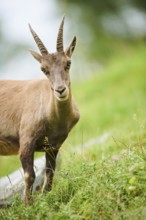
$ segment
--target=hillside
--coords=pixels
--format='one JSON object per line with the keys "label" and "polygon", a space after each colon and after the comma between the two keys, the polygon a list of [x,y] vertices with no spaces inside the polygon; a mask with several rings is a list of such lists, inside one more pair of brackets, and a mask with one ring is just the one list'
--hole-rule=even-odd
{"label": "hillside", "polygon": [[[117,57],[113,57],[106,68],[100,73],[95,73],[90,77],[86,77],[84,80],[73,83],[73,93],[80,109],[81,115],[81,119],[78,125],[71,133],[61,150],[58,168],[56,173],[52,192],[45,195],[35,194],[35,203],[29,207],[25,207],[17,196],[13,199],[11,208],[0,211],[0,219],[51,219],[55,220],[74,219],[99,219],[106,220],[121,219],[146,219],[146,148],[145,150],[146,137],[146,45],[141,45]],[[94,142],[90,148],[84,149],[86,142],[91,139],[102,136],[104,133],[108,133],[108,138],[103,142],[96,144]],[[76,152],[76,146],[82,146],[82,151],[80,154]],[[8,164],[8,159],[4,158],[1,163],[4,171],[3,161]],[[17,165],[12,168],[16,168]]]}

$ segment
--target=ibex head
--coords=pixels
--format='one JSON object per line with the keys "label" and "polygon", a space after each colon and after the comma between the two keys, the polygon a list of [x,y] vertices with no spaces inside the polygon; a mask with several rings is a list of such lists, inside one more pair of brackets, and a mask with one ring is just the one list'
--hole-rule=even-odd
{"label": "ibex head", "polygon": [[63,42],[63,36],[64,16],[63,18],[59,28],[57,39],[57,47],[56,45],[57,52],[55,53],[49,53],[43,43],[35,32],[31,27],[29,24],[29,26],[30,30],[35,41],[41,53],[41,54],[38,53],[32,50],[30,50],[31,53],[37,61],[39,61],[41,65],[41,69],[45,74],[49,80],[53,91],[55,96],[59,101],[63,101],[68,99],[69,95],[70,81],[69,71],[71,64],[71,57],[75,47],[76,43],[76,37],[74,37],[71,43],[68,48],[64,51]]}

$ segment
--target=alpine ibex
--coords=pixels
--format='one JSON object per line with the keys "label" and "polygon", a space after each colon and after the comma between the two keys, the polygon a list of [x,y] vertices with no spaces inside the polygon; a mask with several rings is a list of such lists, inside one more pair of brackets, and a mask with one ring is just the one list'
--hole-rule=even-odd
{"label": "alpine ibex", "polygon": [[[74,50],[76,43],[76,37],[74,37],[68,48],[64,52],[63,43],[63,34],[64,18],[63,18],[59,28],[57,39],[57,52],[53,53],[49,53],[43,43],[33,29],[29,26],[32,35],[39,49],[41,54],[40,54],[32,50],[29,50],[34,57],[41,65],[41,69],[48,79],[32,80],[24,80],[20,81],[12,80],[1,80],[0,83],[0,155],[11,155],[19,153],[20,159],[24,171],[25,183],[24,200],[27,204],[30,201],[32,189],[35,178],[35,173],[33,168],[34,156],[34,151],[41,151],[45,152],[46,162],[46,169],[45,178],[42,191],[51,191],[53,176],[56,164],[56,157],[61,146],[67,137],[69,132],[78,121],[80,116],[78,109],[72,97],[69,72],[71,64],[71,56]],[[47,143],[44,141],[47,137]]]}

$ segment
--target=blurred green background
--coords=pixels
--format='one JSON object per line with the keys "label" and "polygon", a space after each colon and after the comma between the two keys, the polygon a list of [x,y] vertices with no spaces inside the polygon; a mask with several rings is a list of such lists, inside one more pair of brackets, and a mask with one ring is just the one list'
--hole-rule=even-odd
{"label": "blurred green background", "polygon": [[[0,219],[96,219],[109,220],[125,219],[134,220],[146,218],[146,148],[146,31],[146,0],[140,0],[67,0],[37,0],[13,1],[5,0],[0,2],[0,79],[31,79],[43,77],[38,64],[29,54],[28,48],[37,49],[26,24],[29,22],[51,52],[55,52],[56,38],[59,24],[63,15],[66,15],[64,31],[64,40],[66,47],[75,34],[77,37],[77,46],[73,55],[71,73],[73,94],[80,110],[81,118],[78,124],[71,132],[60,151],[61,155],[56,173],[52,192],[44,196],[38,194],[35,204],[28,208],[23,205],[17,197],[13,201],[12,208],[0,213]],[[21,166],[18,156],[0,157],[0,177],[7,175]],[[86,148],[86,142],[90,143],[90,148]],[[78,147],[83,151],[78,155]],[[100,141],[94,142],[98,137]],[[36,157],[42,155],[36,153]]]}
{"label": "blurred green background", "polygon": [[[39,70],[38,65],[28,53],[27,49],[31,47],[36,48],[28,29],[27,24],[29,22],[34,26],[36,31],[51,51],[56,47],[56,36],[59,24],[63,14],[66,14],[66,18],[64,38],[66,47],[73,35],[77,35],[78,44],[73,59],[72,71],[71,71],[73,83],[73,92],[78,102],[81,112],[81,119],[79,124],[72,133],[69,140],[73,146],[81,143],[84,135],[84,141],[102,133],[107,130],[112,130],[125,120],[133,117],[132,115],[145,111],[145,102],[144,102],[146,71],[145,59],[146,55],[146,2],[143,0],[124,1],[108,0],[102,1],[98,0],[84,1],[68,1],[64,0],[60,1],[26,1],[21,3],[17,0],[11,5],[8,0],[0,2],[0,48],[1,52],[0,61],[0,79],[31,79],[43,76]],[[0,162],[0,176],[6,175],[20,166],[19,161],[16,157],[1,157]],[[12,162],[12,166],[7,166],[9,160]],[[35,4],[38,6],[33,10]]]}
{"label": "blurred green background", "polygon": [[[0,48],[2,56],[0,56],[0,79],[29,79],[43,76],[38,69],[38,64],[28,55],[27,48],[35,47],[34,43],[28,31],[27,22],[29,21],[35,25],[41,38],[40,29],[44,34],[43,38],[47,45],[54,43],[55,49],[57,29],[60,21],[63,14],[66,14],[66,20],[64,38],[65,44],[69,43],[73,35],[77,35],[78,44],[73,59],[73,67],[71,72],[73,81],[73,92],[78,102],[81,112],[81,119],[79,124],[71,134],[71,145],[80,144],[84,135],[84,141],[98,135],[107,130],[112,130],[115,124],[115,127],[125,119],[131,117],[139,111],[145,111],[143,100],[146,86],[145,80],[146,66],[145,62],[146,52],[146,2],[142,0],[129,1],[123,0],[116,1],[112,0],[68,1],[64,0],[60,1],[41,1],[37,0],[38,7],[33,12],[34,2],[25,1],[20,8],[21,3],[17,0],[13,6],[7,1],[1,1],[0,28]],[[6,175],[21,165],[17,157],[0,157],[0,176]],[[6,166],[11,161],[10,166]],[[48,21],[50,26],[48,29]]]}

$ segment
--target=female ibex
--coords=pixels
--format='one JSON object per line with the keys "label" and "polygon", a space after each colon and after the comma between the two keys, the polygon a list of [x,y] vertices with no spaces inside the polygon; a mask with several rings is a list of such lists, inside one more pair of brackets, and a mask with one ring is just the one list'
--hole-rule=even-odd
{"label": "female ibex", "polygon": [[[64,17],[59,28],[57,40],[57,52],[50,54],[38,36],[29,24],[29,27],[33,37],[42,55],[30,49],[31,53],[37,61],[39,61],[41,65],[41,69],[45,74],[48,79],[36,80],[25,80],[21,81],[7,80],[1,80],[0,83],[0,155],[10,155],[19,153],[20,158],[24,172],[25,182],[24,200],[27,204],[31,197],[32,188],[35,178],[35,173],[33,168],[34,154],[35,151],[44,151],[46,158],[46,173],[43,186],[43,190],[51,190],[53,175],[56,164],[56,157],[62,144],[67,137],[69,132],[79,119],[79,111],[72,97],[70,83],[69,71],[71,63],[71,56],[74,50],[76,43],[76,37],[74,37],[70,45],[64,52],[63,45],[63,35]],[[43,141],[47,138],[47,143]]]}

